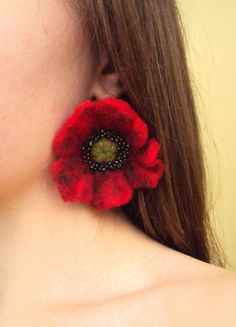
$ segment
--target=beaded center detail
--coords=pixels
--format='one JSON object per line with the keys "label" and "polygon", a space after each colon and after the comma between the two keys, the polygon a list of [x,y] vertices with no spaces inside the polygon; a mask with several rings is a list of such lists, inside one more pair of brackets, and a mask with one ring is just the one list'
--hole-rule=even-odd
{"label": "beaded center detail", "polygon": [[104,172],[109,169],[112,170],[119,168],[125,165],[129,155],[130,146],[120,135],[117,131],[113,130],[107,130],[101,129],[96,131],[92,136],[88,138],[86,143],[82,147],[82,160],[87,163],[92,170]]}

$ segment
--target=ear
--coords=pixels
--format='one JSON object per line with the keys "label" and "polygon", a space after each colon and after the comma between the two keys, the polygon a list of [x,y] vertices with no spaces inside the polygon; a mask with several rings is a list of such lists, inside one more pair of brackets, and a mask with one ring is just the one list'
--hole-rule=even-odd
{"label": "ear", "polygon": [[101,99],[106,98],[111,96],[114,97],[120,97],[123,92],[124,91],[121,86],[120,82],[119,75],[114,69],[107,55],[108,54],[103,54],[101,57],[97,75],[95,76],[93,84],[91,89],[90,96],[91,99]]}

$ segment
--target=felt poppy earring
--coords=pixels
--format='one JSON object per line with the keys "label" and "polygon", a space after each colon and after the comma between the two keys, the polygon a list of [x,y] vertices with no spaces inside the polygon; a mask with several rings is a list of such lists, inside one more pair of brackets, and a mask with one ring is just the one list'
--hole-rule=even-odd
{"label": "felt poppy earring", "polygon": [[135,189],[144,188],[156,188],[164,171],[163,162],[157,157],[160,151],[160,145],[156,139],[148,137],[148,128],[146,124],[131,107],[129,103],[120,99],[109,97],[104,99],[88,100],[80,103],[56,134],[52,144],[53,151],[57,157],[51,166],[51,176],[57,187],[63,200],[72,202],[79,201],[88,204],[101,211],[126,204],[131,200]]}

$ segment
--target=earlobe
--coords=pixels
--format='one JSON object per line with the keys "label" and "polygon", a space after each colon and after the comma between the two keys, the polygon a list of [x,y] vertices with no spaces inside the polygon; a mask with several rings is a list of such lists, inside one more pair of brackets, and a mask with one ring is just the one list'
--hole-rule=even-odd
{"label": "earlobe", "polygon": [[92,91],[92,97],[96,97],[98,99],[103,99],[111,96],[116,98],[120,96],[123,92],[123,89],[120,87],[119,82],[119,77],[117,73],[109,73],[111,74],[107,74],[100,76],[96,83],[94,85]]}
{"label": "earlobe", "polygon": [[120,84],[120,80],[119,75],[113,68],[107,56],[105,54],[101,60],[101,62],[98,74],[91,89],[91,94],[90,98],[102,99],[107,98],[111,96],[116,98],[121,96],[121,95],[124,91]]}

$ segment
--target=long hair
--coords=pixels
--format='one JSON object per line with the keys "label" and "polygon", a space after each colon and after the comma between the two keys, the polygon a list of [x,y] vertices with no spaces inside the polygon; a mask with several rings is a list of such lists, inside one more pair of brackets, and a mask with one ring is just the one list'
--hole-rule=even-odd
{"label": "long hair", "polygon": [[83,1],[71,0],[73,7],[79,11],[83,10],[83,24],[88,32],[95,51],[101,54],[105,51],[110,59],[110,70],[118,71],[124,92],[120,98],[129,102],[143,120],[147,123],[151,136],[159,140],[161,147],[160,157],[164,162],[165,170],[164,175],[155,189],[140,189],[135,191],[133,199],[123,207],[124,212],[133,223],[153,239],[173,249],[206,262],[215,264],[224,267],[225,259],[211,222],[207,197],[207,182],[206,165],[192,83],[187,62],[184,38],[184,30],[175,0],[89,0]]}

